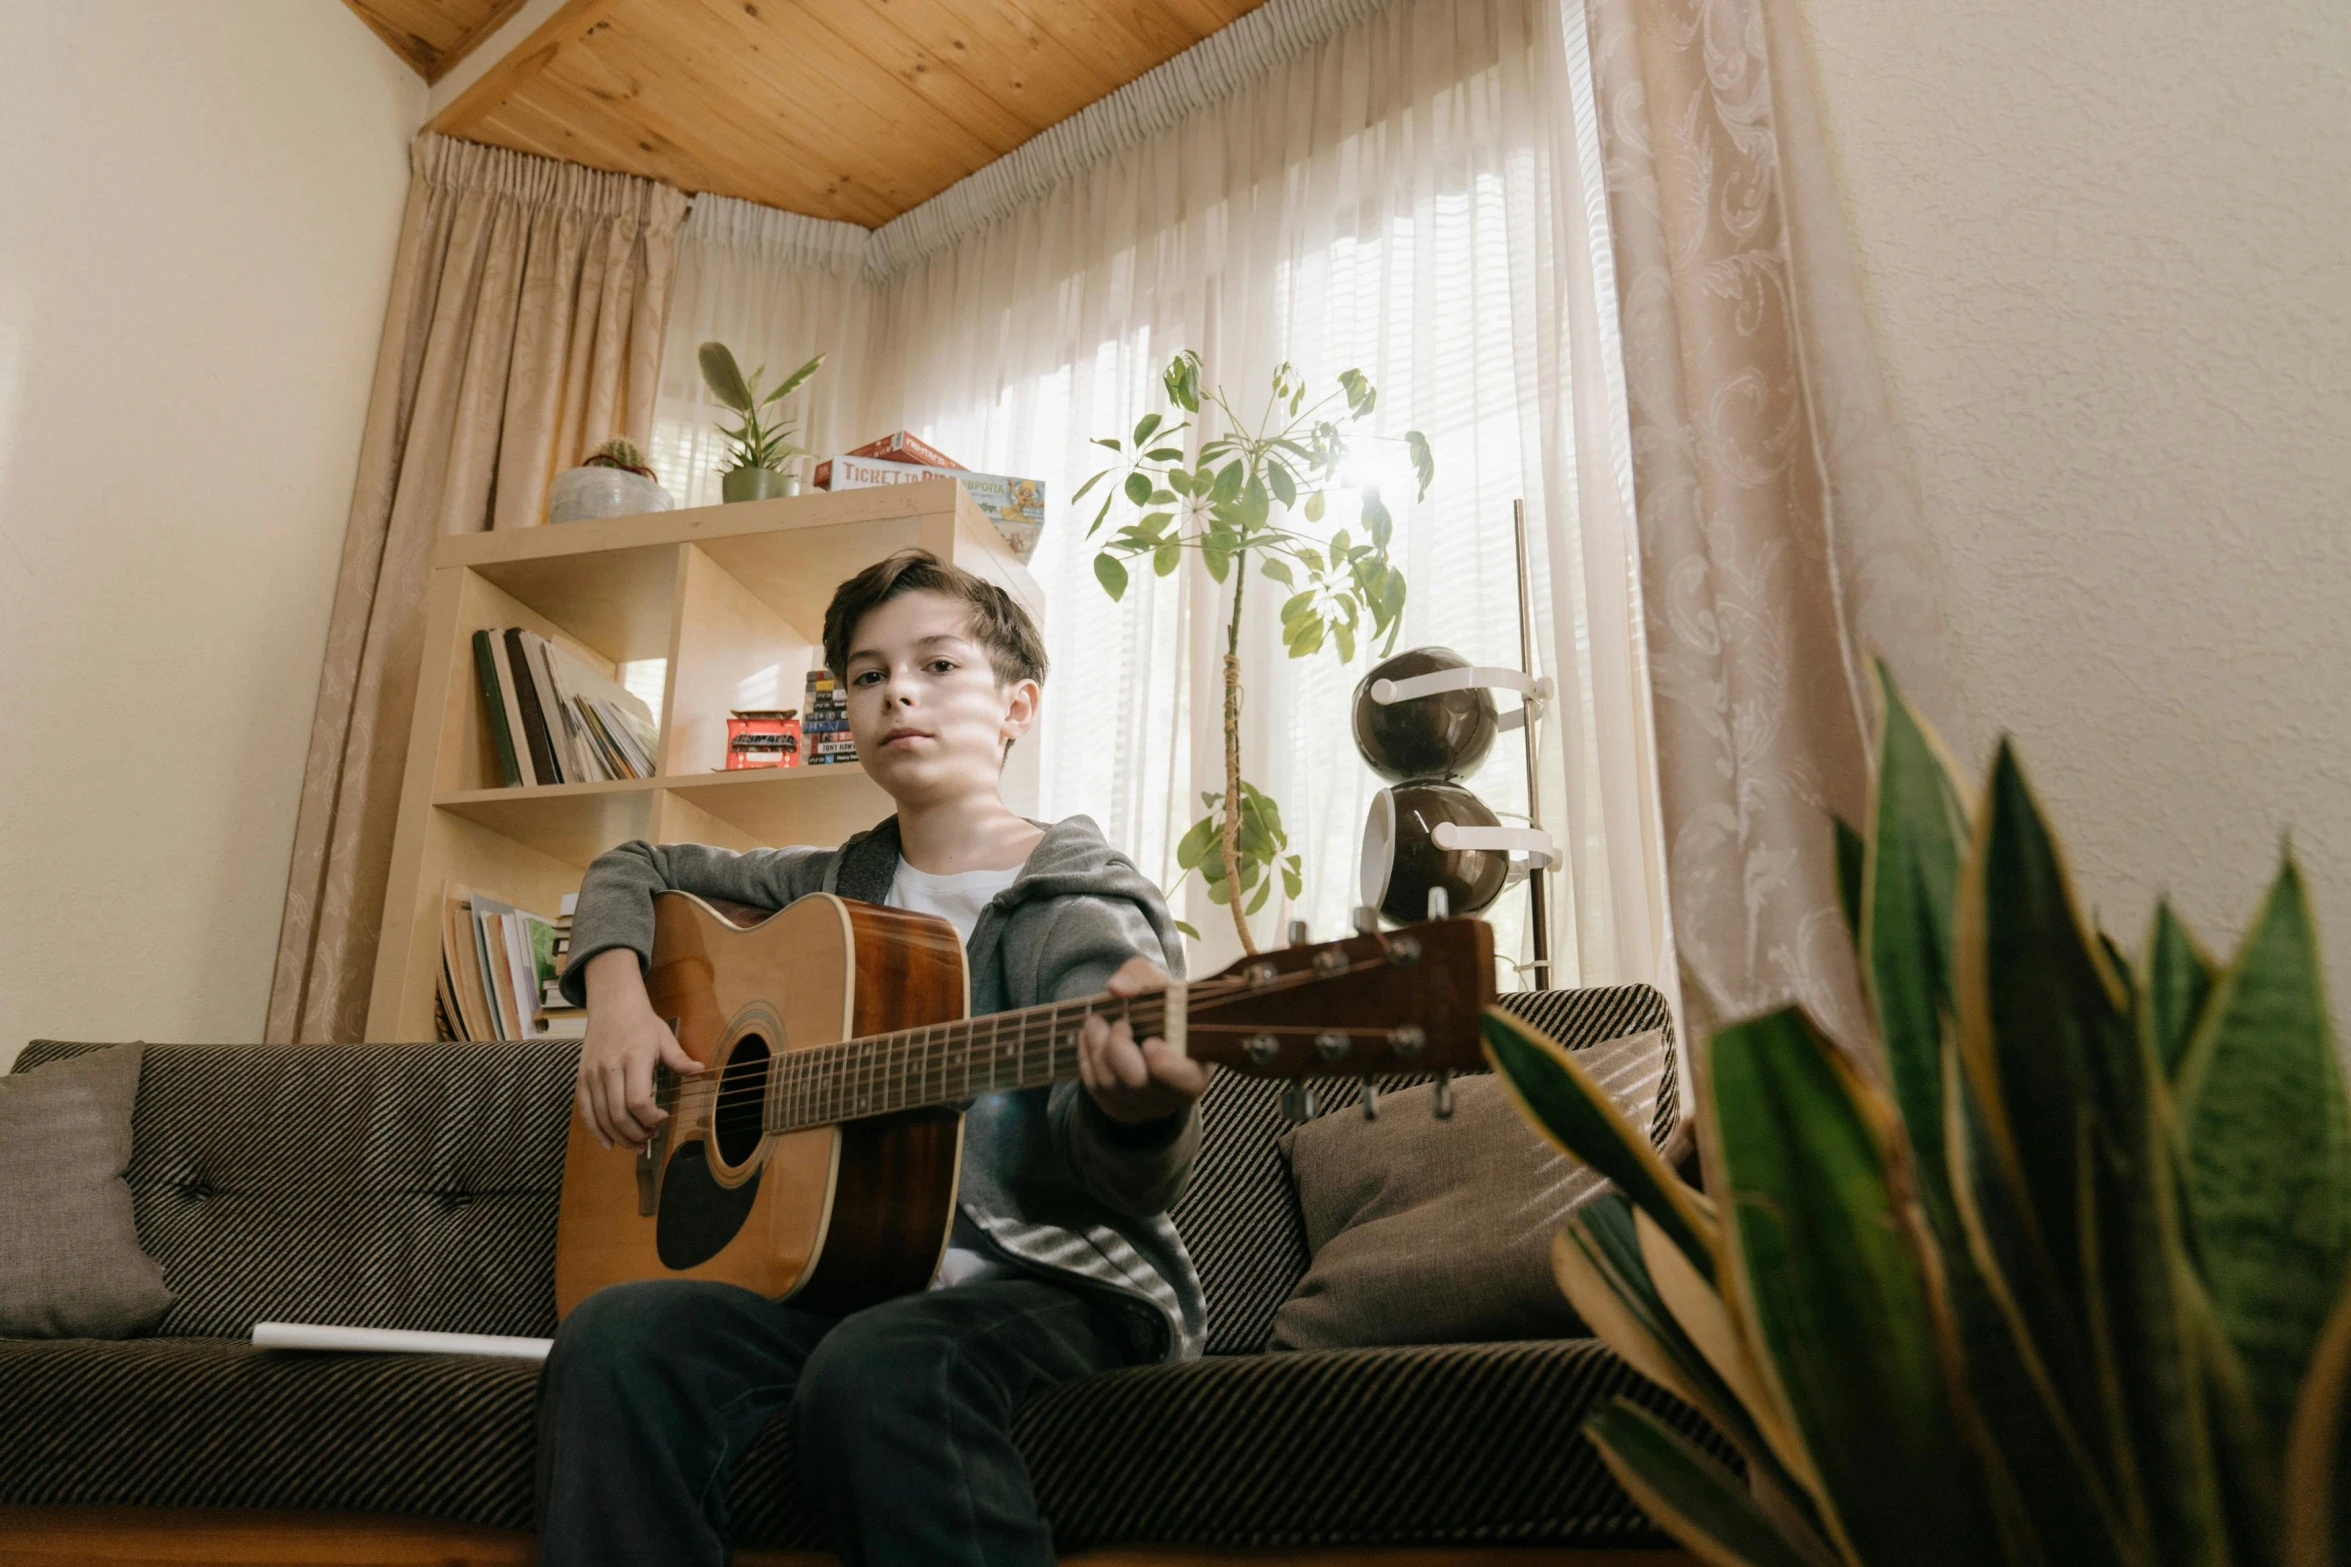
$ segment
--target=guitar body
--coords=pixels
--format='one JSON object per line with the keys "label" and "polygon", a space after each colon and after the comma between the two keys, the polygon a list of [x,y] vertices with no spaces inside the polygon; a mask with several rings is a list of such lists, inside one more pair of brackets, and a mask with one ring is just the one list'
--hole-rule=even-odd
{"label": "guitar body", "polygon": [[567,1149],[557,1236],[556,1289],[559,1316],[606,1284],[649,1278],[707,1278],[840,1313],[927,1287],[944,1250],[954,1211],[963,1119],[954,1109],[926,1108],[771,1135],[761,1125],[771,1056],[884,1032],[961,1019],[969,1010],[964,948],[952,925],[931,917],[818,894],[747,927],[687,893],[655,897],[656,943],[647,985],[657,1016],[673,1020],[682,1048],[706,1070],[673,1083],[677,1102],[647,1151],[601,1147],[575,1113]]}

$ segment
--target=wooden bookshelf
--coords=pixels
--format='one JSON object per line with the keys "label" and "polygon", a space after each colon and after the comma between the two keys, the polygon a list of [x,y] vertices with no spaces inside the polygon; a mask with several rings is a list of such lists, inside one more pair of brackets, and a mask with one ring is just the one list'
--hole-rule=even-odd
{"label": "wooden bookshelf", "polygon": [[[1001,585],[1042,620],[1040,591],[957,481],[944,477],[906,485],[447,538],[435,548],[412,724],[366,1033],[372,1042],[432,1039],[443,889],[449,881],[551,916],[596,854],[630,839],[704,842],[739,848],[792,843],[833,844],[889,814],[890,800],[855,764],[721,773],[729,709],[802,705],[804,674],[817,663],[823,611],[839,581],[897,549],[917,545]],[[623,662],[666,661],[655,779],[502,788],[473,665],[472,633],[507,626],[530,627],[616,678]],[[1016,746],[1005,780],[1014,808],[1035,811],[1037,746]]]}

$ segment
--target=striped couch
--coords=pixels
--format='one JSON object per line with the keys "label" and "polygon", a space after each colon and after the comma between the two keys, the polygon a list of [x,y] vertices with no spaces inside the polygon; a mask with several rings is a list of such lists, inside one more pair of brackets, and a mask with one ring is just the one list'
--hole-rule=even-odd
{"label": "striped couch", "polygon": [[[141,1238],[178,1298],[152,1336],[116,1342],[0,1340],[0,1559],[44,1517],[134,1517],[89,1509],[245,1509],[434,1520],[486,1531],[530,1528],[536,1366],[477,1358],[260,1353],[244,1342],[257,1318],[528,1335],[552,1334],[555,1218],[575,1056],[567,1045],[539,1044],[327,1047],[151,1046],[144,1061],[129,1174]],[[1223,1074],[1204,1103],[1205,1139],[1194,1183],[1174,1216],[1200,1267],[1213,1325],[1207,1359],[1112,1373],[1054,1391],[1023,1412],[1017,1432],[1061,1545],[1072,1552],[1119,1544],[1298,1551],[1413,1546],[1624,1547],[1656,1538],[1574,1430],[1593,1401],[1628,1392],[1697,1433],[1698,1421],[1589,1339],[1263,1354],[1272,1316],[1308,1263],[1300,1222],[1277,1151],[1278,1085]],[[796,1484],[788,1423],[776,1422],[749,1454],[734,1482],[731,1512],[746,1548],[820,1550],[824,1539]],[[1654,990],[1628,987],[1503,998],[1570,1045],[1671,1024]],[[43,1041],[26,1048],[17,1071],[99,1046]],[[1675,1085],[1669,1071],[1654,1133],[1673,1127]],[[1346,1084],[1325,1113],[1353,1103]]]}

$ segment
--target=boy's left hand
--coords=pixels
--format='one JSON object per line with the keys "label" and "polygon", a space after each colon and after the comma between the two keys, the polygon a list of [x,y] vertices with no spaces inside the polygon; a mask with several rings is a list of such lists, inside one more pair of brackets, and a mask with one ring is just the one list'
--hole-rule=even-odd
{"label": "boy's left hand", "polygon": [[[1136,1043],[1129,1020],[1121,1018],[1113,1025],[1098,1015],[1087,1018],[1077,1035],[1081,1082],[1099,1107],[1115,1122],[1134,1124],[1158,1120],[1186,1109],[1204,1093],[1209,1083],[1208,1067],[1181,1054],[1159,1036]],[[1169,978],[1162,969],[1139,956],[1129,960],[1108,980],[1109,993],[1125,997],[1164,987]]]}

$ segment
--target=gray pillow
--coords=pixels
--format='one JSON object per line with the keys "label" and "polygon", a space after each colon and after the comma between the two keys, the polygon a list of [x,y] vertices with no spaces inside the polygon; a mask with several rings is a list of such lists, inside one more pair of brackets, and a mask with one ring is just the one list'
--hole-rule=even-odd
{"label": "gray pillow", "polygon": [[172,1302],[158,1264],[139,1249],[130,1191],[123,1179],[132,1151],[132,1118],[144,1048],[133,1043],[47,1064],[22,1074],[0,1076],[0,1336],[114,1338],[151,1326]]}
{"label": "gray pillow", "polygon": [[[1280,1138],[1296,1189],[1311,1258],[1307,1273],[1273,1318],[1272,1349],[1310,1349],[1578,1336],[1587,1332],[1558,1289],[1549,1262],[1550,1243],[1573,1209],[1607,1184],[1587,1167],[1561,1154],[1525,1121],[1499,1078],[1481,1075],[1455,1080],[1455,1114],[1442,1122],[1431,1115],[1432,1088],[1426,1086],[1384,1095],[1376,1121],[1347,1108],[1307,1122]],[[1590,1046],[1577,1054],[1637,1125],[1646,1128],[1654,1111],[1667,1048],[1661,1031]]]}

